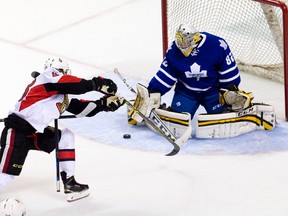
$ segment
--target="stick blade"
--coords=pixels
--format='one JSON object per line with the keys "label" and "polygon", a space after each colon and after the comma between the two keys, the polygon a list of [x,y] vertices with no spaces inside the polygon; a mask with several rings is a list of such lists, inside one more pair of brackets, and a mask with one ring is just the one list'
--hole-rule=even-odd
{"label": "stick blade", "polygon": [[178,154],[179,150],[180,152],[180,147],[176,148],[176,146],[171,152],[165,155],[166,156],[173,156],[177,154]]}

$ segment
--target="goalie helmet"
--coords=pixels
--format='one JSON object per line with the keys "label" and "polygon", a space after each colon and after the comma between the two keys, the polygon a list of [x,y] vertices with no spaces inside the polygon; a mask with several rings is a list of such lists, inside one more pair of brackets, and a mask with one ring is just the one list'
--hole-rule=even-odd
{"label": "goalie helmet", "polygon": [[44,69],[46,70],[48,68],[54,68],[58,70],[60,72],[64,74],[71,74],[71,71],[69,66],[67,62],[62,59],[58,57],[54,57],[56,58],[48,58],[44,64]]}
{"label": "goalie helmet", "polygon": [[178,28],[175,35],[175,39],[176,45],[181,51],[185,57],[188,57],[196,46],[197,46],[197,44],[201,39],[199,31],[198,31],[192,26],[188,24],[181,24]]}
{"label": "goalie helmet", "polygon": [[7,216],[5,215],[14,216],[24,216],[26,215],[26,211],[24,205],[19,199],[11,198],[7,198],[2,201],[0,205],[0,216]]}

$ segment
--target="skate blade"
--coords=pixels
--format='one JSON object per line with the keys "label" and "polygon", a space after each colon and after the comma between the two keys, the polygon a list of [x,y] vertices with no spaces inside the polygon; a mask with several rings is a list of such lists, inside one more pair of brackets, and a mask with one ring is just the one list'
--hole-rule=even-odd
{"label": "skate blade", "polygon": [[68,193],[66,196],[67,203],[68,202],[72,202],[76,201],[80,199],[82,199],[89,196],[90,194],[89,190],[84,190],[86,191],[83,191],[79,193],[80,192]]}

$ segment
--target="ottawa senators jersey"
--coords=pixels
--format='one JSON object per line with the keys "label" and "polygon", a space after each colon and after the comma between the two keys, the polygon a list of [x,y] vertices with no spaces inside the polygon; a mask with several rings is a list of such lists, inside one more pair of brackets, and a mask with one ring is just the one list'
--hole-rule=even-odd
{"label": "ottawa senators jersey", "polygon": [[45,128],[49,125],[52,120],[59,118],[61,114],[65,111],[69,103],[68,94],[83,94],[89,91],[93,91],[93,85],[92,80],[87,80],[70,75],[64,75],[57,70],[53,68],[48,68],[42,73],[38,76],[26,87],[25,91],[22,96],[15,105],[14,109],[9,111],[9,114],[14,113],[28,122],[39,132],[43,132]]}

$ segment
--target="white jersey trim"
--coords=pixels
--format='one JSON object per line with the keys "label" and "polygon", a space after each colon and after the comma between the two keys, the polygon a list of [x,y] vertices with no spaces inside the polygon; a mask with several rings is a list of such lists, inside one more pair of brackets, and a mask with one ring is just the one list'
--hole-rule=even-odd
{"label": "white jersey trim", "polygon": [[239,72],[238,74],[231,78],[227,79],[219,79],[219,82],[223,83],[232,81],[233,80],[237,79],[240,75]]}
{"label": "white jersey trim", "polygon": [[164,72],[165,77],[166,76],[175,82],[178,80],[172,76],[165,71],[164,69],[160,68],[160,70],[163,74]]}
{"label": "white jersey trim", "polygon": [[191,87],[187,84],[184,82],[180,80],[187,89],[194,91],[203,91],[203,92],[208,90],[212,87],[205,88],[207,89],[195,88]]}
{"label": "white jersey trim", "polygon": [[168,88],[172,88],[172,86],[166,83],[156,75],[155,76],[156,80],[166,87]]}
{"label": "white jersey trim", "polygon": [[236,64],[235,66],[224,71],[219,71],[219,74],[223,75],[228,73],[236,69],[237,68]]}

